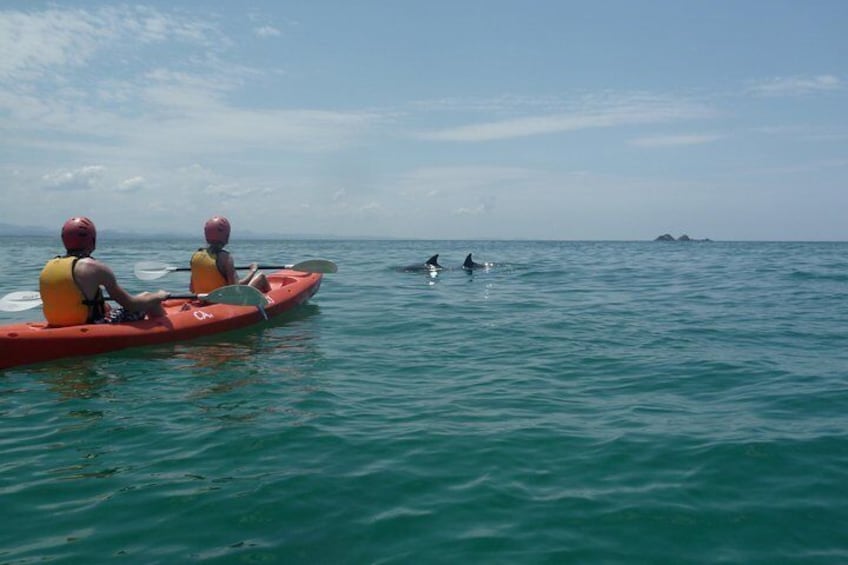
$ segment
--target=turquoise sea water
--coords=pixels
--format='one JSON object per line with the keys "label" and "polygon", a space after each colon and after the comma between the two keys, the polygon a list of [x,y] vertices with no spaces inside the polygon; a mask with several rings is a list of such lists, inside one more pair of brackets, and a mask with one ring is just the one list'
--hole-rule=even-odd
{"label": "turquoise sea water", "polygon": [[[232,245],[238,262],[291,263],[310,258],[329,258],[340,266],[306,307],[266,326],[205,340],[0,371],[0,563],[59,563],[846,563],[848,555],[848,243],[724,243],[424,241],[246,241]],[[40,266],[59,251],[52,239],[0,237],[0,293],[36,288]],[[99,257],[113,266],[121,281],[134,292],[158,286],[132,280],[132,264],[143,259],[184,264],[197,242],[110,241],[103,237]],[[447,268],[436,277],[397,269],[436,254]],[[470,275],[458,269],[467,252],[496,266]],[[181,273],[156,282],[168,290],[184,290],[187,278]],[[8,322],[38,318],[38,310],[2,316]]]}

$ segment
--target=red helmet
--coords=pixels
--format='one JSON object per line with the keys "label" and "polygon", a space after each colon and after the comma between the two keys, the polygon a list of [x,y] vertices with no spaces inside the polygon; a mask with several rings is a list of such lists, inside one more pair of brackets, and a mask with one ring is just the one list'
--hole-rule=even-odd
{"label": "red helmet", "polygon": [[224,216],[214,216],[205,223],[204,230],[206,241],[211,244],[227,245],[230,234],[230,223]]}
{"label": "red helmet", "polygon": [[96,229],[94,224],[88,217],[73,217],[65,222],[62,228],[61,235],[64,246],[69,251],[91,251],[95,249],[96,243]]}

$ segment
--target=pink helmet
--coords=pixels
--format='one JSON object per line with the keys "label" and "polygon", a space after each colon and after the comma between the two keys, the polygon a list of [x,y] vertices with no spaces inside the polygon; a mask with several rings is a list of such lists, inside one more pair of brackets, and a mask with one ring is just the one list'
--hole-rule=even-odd
{"label": "pink helmet", "polygon": [[95,249],[96,243],[96,229],[94,224],[88,217],[73,217],[65,222],[62,228],[61,237],[66,250],[71,251],[91,251]]}
{"label": "pink helmet", "polygon": [[227,245],[230,234],[230,223],[224,216],[214,216],[205,223],[204,230],[206,241],[211,244]]}

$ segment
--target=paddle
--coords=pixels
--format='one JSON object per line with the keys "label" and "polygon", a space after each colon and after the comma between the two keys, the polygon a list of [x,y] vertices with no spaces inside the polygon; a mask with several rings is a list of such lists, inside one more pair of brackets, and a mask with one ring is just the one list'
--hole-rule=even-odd
{"label": "paddle", "polygon": [[[259,265],[258,268],[269,270],[287,269],[300,272],[315,273],[336,273],[338,269],[335,263],[331,261],[320,259],[302,261],[293,265],[274,266],[272,265]],[[171,272],[190,271],[191,267],[180,267],[172,266],[162,263],[145,261],[136,264],[134,270],[135,275],[138,279],[145,280],[155,280],[163,277]],[[235,269],[246,270],[249,266],[239,266]]]}
{"label": "paddle", "polygon": [[[229,285],[217,289],[209,293],[202,294],[184,293],[171,293],[168,298],[195,299],[202,300],[209,303],[224,304],[242,306],[255,306],[260,308],[264,315],[264,308],[267,304],[267,300],[264,294],[249,285]],[[0,311],[9,312],[19,312],[40,306],[42,302],[40,295],[37,291],[15,291],[0,298]],[[108,296],[106,300],[112,300]]]}

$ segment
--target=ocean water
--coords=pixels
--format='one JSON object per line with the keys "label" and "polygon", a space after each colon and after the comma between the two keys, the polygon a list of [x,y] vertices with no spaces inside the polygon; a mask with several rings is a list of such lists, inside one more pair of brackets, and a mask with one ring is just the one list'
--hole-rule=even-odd
{"label": "ocean water", "polygon": [[[389,241],[234,241],[237,262],[291,263],[310,258],[332,259],[340,266],[306,307],[260,327],[198,341],[0,371],[0,563],[616,563],[848,563],[848,243]],[[197,241],[122,241],[103,238],[99,254],[133,292],[153,288],[184,291],[188,279],[180,273],[150,284],[132,279],[132,265],[144,259],[184,264]],[[42,262],[60,251],[50,238],[0,238],[0,293],[36,288]],[[446,269],[435,276],[400,269],[437,253]],[[458,269],[468,251],[493,267],[470,274]],[[39,318],[37,311],[1,315],[8,322]]]}

